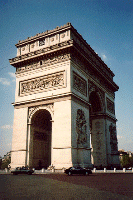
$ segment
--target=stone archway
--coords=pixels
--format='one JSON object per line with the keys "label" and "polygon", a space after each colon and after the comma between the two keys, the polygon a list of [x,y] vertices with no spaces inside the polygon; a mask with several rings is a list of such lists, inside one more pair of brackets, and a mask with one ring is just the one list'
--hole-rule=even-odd
{"label": "stone archway", "polygon": [[29,165],[35,168],[43,168],[41,167],[47,168],[50,164],[51,166],[51,146],[52,128],[52,124],[51,119],[52,121],[51,115],[49,111],[44,109],[38,109],[33,115],[31,119],[31,126],[30,133],[31,137],[30,141],[29,158]]}
{"label": "stone archway", "polygon": [[102,112],[103,111],[103,107],[101,98],[99,93],[95,91],[93,91],[90,93],[89,100],[90,105],[89,109],[89,113],[90,117],[89,115],[90,123],[90,130],[92,133],[92,120],[98,116],[98,114]]}
{"label": "stone archway", "polygon": [[100,96],[96,93],[98,92],[92,91],[94,92],[91,92],[89,99],[89,101],[91,105],[90,110],[91,108],[91,112],[92,114],[95,113],[102,111],[101,110],[101,105],[99,97]]}

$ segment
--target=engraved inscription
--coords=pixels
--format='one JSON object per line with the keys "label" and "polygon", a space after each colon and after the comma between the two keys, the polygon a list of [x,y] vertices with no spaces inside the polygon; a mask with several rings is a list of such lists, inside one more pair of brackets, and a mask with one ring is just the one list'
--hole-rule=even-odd
{"label": "engraved inscription", "polygon": [[63,71],[61,72],[59,72],[54,74],[50,74],[46,76],[39,77],[37,78],[24,81],[20,82],[20,95],[26,94],[29,93],[35,93],[37,91],[43,91],[51,88],[55,89],[53,88],[59,88],[64,86],[65,85],[64,78],[64,74],[65,72]]}
{"label": "engraved inscription", "polygon": [[74,72],[73,73],[73,88],[81,93],[86,96],[87,96],[87,83],[82,77],[78,75]]}

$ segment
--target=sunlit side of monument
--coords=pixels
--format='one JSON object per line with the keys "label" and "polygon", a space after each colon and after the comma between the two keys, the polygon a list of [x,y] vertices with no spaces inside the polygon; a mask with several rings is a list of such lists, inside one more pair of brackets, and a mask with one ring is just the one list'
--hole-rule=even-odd
{"label": "sunlit side of monument", "polygon": [[66,25],[41,33],[22,41],[20,41],[16,44],[17,50],[17,56],[9,60],[11,65],[16,68],[16,87],[14,107],[14,120],[12,144],[11,167],[26,166],[37,168],[40,162],[42,167],[46,168],[52,165],[57,169],[66,168],[70,166],[75,166],[79,165],[85,167],[91,167],[92,163],[96,167],[105,167],[118,166],[119,162],[116,127],[115,106],[115,92],[119,89],[113,80],[114,74],[88,44],[69,22]]}

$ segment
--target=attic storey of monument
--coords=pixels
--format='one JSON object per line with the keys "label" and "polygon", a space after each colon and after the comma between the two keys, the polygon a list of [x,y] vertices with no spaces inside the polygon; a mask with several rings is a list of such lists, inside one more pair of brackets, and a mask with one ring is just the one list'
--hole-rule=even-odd
{"label": "attic storey of monument", "polygon": [[17,56],[9,60],[11,65],[16,68],[16,87],[14,107],[14,123],[12,145],[12,156],[11,163],[12,167],[27,165],[31,167],[36,167],[40,161],[43,167],[47,167],[52,164],[56,169],[60,168],[78,165],[88,167],[93,165],[98,166],[118,166],[119,162],[116,132],[111,130],[116,130],[115,103],[115,92],[119,89],[113,80],[114,74],[94,51],[71,24],[69,22],[65,25],[28,38],[26,40],[20,41],[16,44],[17,50]]}

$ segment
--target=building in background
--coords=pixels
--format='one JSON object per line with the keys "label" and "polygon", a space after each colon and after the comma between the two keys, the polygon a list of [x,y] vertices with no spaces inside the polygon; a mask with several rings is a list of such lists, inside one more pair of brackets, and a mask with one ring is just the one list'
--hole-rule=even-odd
{"label": "building in background", "polygon": [[119,152],[119,158],[121,161],[124,155],[128,155],[129,158],[133,157],[133,153],[130,151],[126,151],[123,149],[121,149],[117,152]]}

